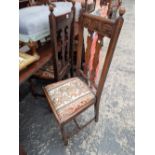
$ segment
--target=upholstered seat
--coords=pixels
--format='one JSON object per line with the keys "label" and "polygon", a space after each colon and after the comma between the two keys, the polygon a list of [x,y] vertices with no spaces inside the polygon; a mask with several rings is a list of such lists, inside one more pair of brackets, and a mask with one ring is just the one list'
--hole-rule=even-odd
{"label": "upholstered seat", "polygon": [[91,90],[87,85],[87,84],[77,77],[76,77],[74,78],[73,78],[58,82],[53,84],[47,85],[44,89],[46,95],[49,101],[49,103],[52,108],[52,110],[56,112],[56,115],[59,122],[64,122],[73,116],[74,116],[78,113],[83,110],[90,105],[92,105],[96,101],[94,93]]}

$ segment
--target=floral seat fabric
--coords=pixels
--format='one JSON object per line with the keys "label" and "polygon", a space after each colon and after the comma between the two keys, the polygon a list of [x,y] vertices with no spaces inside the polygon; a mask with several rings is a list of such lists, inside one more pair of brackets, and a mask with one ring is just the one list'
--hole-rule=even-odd
{"label": "floral seat fabric", "polygon": [[72,78],[62,81],[52,84],[46,86],[44,90],[46,95],[49,100],[50,106],[51,104],[52,109],[54,108],[55,111],[59,122],[61,122],[61,123],[65,121],[69,118],[75,115],[89,105],[92,105],[96,100],[94,93],[91,90],[87,85],[86,83],[85,83],[80,79],[76,77],[74,78]]}

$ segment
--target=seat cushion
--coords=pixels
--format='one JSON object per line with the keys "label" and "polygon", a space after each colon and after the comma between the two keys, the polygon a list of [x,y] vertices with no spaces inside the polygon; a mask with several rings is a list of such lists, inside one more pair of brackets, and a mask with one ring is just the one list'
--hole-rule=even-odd
{"label": "seat cushion", "polygon": [[70,118],[83,110],[88,106],[94,104],[96,100],[94,93],[91,90],[87,85],[87,84],[77,77],[73,78],[72,78],[58,82],[53,84],[47,85],[44,89],[45,93],[50,105],[56,116],[56,117],[60,123],[67,121]]}

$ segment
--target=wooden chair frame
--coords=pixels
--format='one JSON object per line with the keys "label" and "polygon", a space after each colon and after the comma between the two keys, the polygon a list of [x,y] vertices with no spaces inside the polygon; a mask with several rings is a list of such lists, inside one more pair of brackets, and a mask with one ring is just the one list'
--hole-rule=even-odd
{"label": "wooden chair frame", "polygon": [[[56,81],[62,80],[66,73],[72,71],[71,66],[72,68],[71,62],[72,64],[72,52],[71,52],[73,48],[73,42],[72,40],[74,36],[74,25],[75,7],[75,3],[73,3],[72,10],[70,13],[66,13],[66,14],[55,17],[53,13],[54,8],[51,5],[50,8],[51,13],[49,16],[50,29],[51,37],[51,46],[53,50],[52,52],[53,54],[54,75]],[[61,31],[60,34],[60,38],[62,43],[61,47],[62,61],[63,69],[62,67],[60,71],[58,68],[58,57],[59,49],[57,44],[58,32]],[[65,55],[67,55],[67,58],[65,58]],[[65,38],[66,36],[67,33],[67,38]],[[66,29],[67,27],[67,31],[66,33]]]}
{"label": "wooden chair frame", "polygon": [[[99,106],[101,95],[104,85],[106,78],[112,59],[113,55],[119,35],[124,21],[123,16],[124,12],[125,14],[125,9],[121,8],[119,12],[120,16],[115,20],[106,19],[104,18],[88,14],[89,13],[83,13],[81,17],[80,16],[79,33],[79,43],[77,57],[77,63],[76,70],[77,76],[83,77],[89,84],[90,81],[90,88],[93,88],[92,87],[96,89],[96,99],[95,103],[90,104],[86,106],[81,110],[73,114],[66,120],[62,122],[61,123],[59,119],[56,111],[54,107],[55,106],[51,104],[50,98],[45,88],[43,88],[49,104],[60,127],[65,146],[66,145],[68,144],[68,138],[79,131],[90,123],[94,120],[97,122],[99,118]],[[96,46],[97,55],[95,52],[94,64],[93,62],[92,78],[91,79],[87,78],[86,73],[88,70],[88,61],[90,57],[89,52],[89,47],[86,49],[85,60],[86,58],[84,71],[80,68],[82,68],[81,63],[82,48],[83,38],[83,34],[84,28],[88,28],[89,32],[91,33],[95,31],[100,35],[99,39],[106,37],[110,38],[110,41],[106,55],[102,71],[98,86],[98,87],[94,84],[95,72],[98,63],[99,55],[98,51],[102,48],[99,48],[103,45],[99,41]],[[95,116],[89,121],[84,125],[80,127],[75,118],[80,114],[87,109],[94,104],[95,114]],[[77,127],[73,132],[72,134],[68,134],[66,133],[64,128],[65,124],[72,120],[74,120],[75,123]]]}
{"label": "wooden chair frame", "polygon": [[[114,21],[114,20],[107,19],[97,16],[90,15],[86,13],[83,14],[81,21],[82,21],[80,26],[79,27],[79,41],[80,43],[83,39],[83,29],[86,28],[87,28],[91,31],[96,31],[100,35],[100,39],[104,38],[105,36],[111,39],[110,40],[110,41],[108,49],[106,55],[102,71],[98,86],[98,88],[95,84],[95,72],[99,59],[99,53],[96,54],[98,55],[95,55],[92,74],[94,74],[92,78],[93,81],[91,82],[90,79],[88,79],[81,69],[81,62],[82,46],[78,46],[77,66],[77,75],[82,76],[86,81],[90,81],[90,83],[92,83],[93,87],[96,88],[96,94],[97,100],[95,106],[96,115],[95,113],[95,119],[96,123],[98,121],[99,113],[99,106],[101,94],[103,89],[106,78],[112,59],[113,55],[117,42],[124,20],[123,17],[122,17],[125,12],[125,10],[124,8],[120,8],[119,14],[121,15]],[[90,57],[89,53],[87,54],[88,51],[86,49],[86,62],[85,67],[88,67],[88,61]],[[97,44],[101,47],[100,48],[96,50],[98,51],[102,48],[102,44],[101,42]],[[93,20],[93,24],[91,24],[92,22]]]}

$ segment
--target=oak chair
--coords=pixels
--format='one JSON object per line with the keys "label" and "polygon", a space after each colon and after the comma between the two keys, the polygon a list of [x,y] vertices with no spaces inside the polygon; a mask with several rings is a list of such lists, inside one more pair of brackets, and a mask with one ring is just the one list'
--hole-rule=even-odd
{"label": "oak chair", "polygon": [[72,52],[71,54],[72,48],[73,39],[74,27],[74,20],[75,8],[74,3],[71,12],[59,16],[55,16],[53,12],[54,10],[53,6],[50,6],[50,9],[51,13],[49,16],[50,29],[51,39],[51,48],[53,56],[51,61],[50,61],[37,72],[33,75],[36,77],[42,79],[53,81],[58,81],[63,79],[71,70],[71,64]]}
{"label": "oak chair", "polygon": [[[99,107],[101,95],[107,75],[113,56],[118,38],[124,21],[123,16],[125,9],[121,8],[119,12],[119,17],[115,20],[106,19],[101,17],[92,15],[87,13],[83,13],[80,18],[79,31],[79,41],[77,57],[77,63],[76,70],[77,76],[72,78],[47,85],[43,89],[45,93],[48,103],[52,110],[56,119],[61,130],[63,140],[65,145],[69,144],[68,143],[68,139],[71,135],[66,133],[64,128],[65,124],[73,120],[77,126],[76,132],[83,128],[87,125],[94,120],[97,122],[99,118]],[[97,86],[95,80],[96,74],[96,69],[98,65],[99,61],[99,54],[103,45],[102,40],[107,37],[110,41],[106,53],[105,60],[103,66],[101,70],[101,75]],[[79,126],[75,118],[80,114],[87,109],[92,105],[94,106],[95,114],[92,119],[82,126]],[[84,32],[84,28],[88,29],[87,45],[86,49],[85,58],[84,70],[81,69],[82,44]],[[98,38],[96,42],[95,53],[93,59],[93,64],[92,70],[89,70],[89,65],[91,54],[91,47],[93,39],[93,35],[94,33],[98,35]]]}

